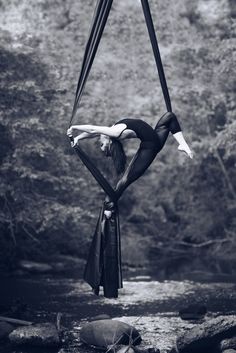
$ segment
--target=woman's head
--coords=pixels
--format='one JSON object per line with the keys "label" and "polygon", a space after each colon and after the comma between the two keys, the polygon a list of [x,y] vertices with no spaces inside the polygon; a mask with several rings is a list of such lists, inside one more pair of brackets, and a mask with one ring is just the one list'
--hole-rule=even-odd
{"label": "woman's head", "polygon": [[123,146],[119,140],[114,138],[110,138],[110,137],[105,135],[101,135],[100,138],[100,147],[107,157],[112,157],[112,158],[117,174],[120,174],[124,172],[126,163],[126,156],[124,152]]}
{"label": "woman's head", "polygon": [[102,151],[107,156],[111,156],[110,151],[110,147],[112,143],[112,141],[110,137],[105,135],[100,135],[100,147]]}

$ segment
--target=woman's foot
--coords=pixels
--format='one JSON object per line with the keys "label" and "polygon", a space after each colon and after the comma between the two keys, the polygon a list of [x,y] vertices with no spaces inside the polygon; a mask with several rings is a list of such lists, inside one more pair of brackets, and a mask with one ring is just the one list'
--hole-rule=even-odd
{"label": "woman's foot", "polygon": [[179,145],[178,148],[179,151],[185,152],[188,156],[188,157],[192,159],[193,157],[193,152],[191,150],[184,137],[182,131],[181,131],[174,133],[173,136],[176,140]]}
{"label": "woman's foot", "polygon": [[180,145],[178,146],[178,150],[187,154],[187,156],[191,159],[193,159],[193,152],[192,152],[187,144],[186,145],[184,144],[185,145]]}
{"label": "woman's foot", "polygon": [[109,219],[110,219],[112,215],[112,211],[108,210],[106,210],[105,209],[104,214],[108,220]]}

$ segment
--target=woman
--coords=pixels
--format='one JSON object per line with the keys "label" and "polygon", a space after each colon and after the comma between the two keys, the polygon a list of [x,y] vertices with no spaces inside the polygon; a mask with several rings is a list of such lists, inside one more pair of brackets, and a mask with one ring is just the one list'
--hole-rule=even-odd
{"label": "woman", "polygon": [[[175,114],[168,112],[161,117],[154,129],[147,123],[139,119],[122,119],[110,127],[105,126],[85,125],[74,125],[69,128],[67,132],[68,136],[71,136],[75,130],[81,131],[83,132],[74,138],[74,145],[76,145],[80,140],[97,136],[100,136],[101,149],[105,154],[107,156],[111,156],[118,174],[124,173],[120,180],[118,182],[115,189],[118,200],[126,188],[143,174],[163,147],[167,139],[169,132],[171,132],[173,136],[179,144],[178,150],[185,152],[192,160],[193,154],[184,137],[180,126]],[[139,138],[141,142],[138,150],[125,171],[125,167],[126,159],[122,145],[120,141],[128,138]],[[107,199],[107,206],[104,213],[109,218],[111,214],[114,204]]]}

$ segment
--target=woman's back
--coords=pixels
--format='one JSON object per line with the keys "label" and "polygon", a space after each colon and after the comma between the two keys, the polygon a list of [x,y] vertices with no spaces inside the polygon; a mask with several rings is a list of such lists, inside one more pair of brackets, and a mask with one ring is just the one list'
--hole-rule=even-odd
{"label": "woman's back", "polygon": [[117,124],[114,125],[120,124],[124,124],[127,126],[122,132],[127,129],[133,130],[136,134],[136,135],[142,142],[145,141],[156,142],[156,138],[157,138],[156,134],[154,130],[149,124],[144,121],[140,119],[135,119],[125,118],[115,123]]}

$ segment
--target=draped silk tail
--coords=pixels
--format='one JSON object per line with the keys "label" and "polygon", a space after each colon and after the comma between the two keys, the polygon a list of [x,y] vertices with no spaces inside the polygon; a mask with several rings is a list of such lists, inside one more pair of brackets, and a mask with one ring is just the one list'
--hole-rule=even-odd
{"label": "draped silk tail", "polygon": [[122,286],[121,257],[120,242],[120,237],[119,214],[118,206],[117,204],[113,210],[112,217],[108,220],[104,214],[105,206],[103,205],[100,212],[92,242],[90,248],[87,262],[84,273],[84,279],[92,288],[95,294],[98,295],[99,293],[100,286],[103,286],[104,296],[108,298],[118,298],[118,289],[123,287]]}

